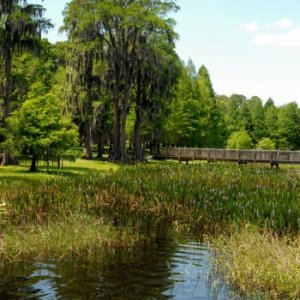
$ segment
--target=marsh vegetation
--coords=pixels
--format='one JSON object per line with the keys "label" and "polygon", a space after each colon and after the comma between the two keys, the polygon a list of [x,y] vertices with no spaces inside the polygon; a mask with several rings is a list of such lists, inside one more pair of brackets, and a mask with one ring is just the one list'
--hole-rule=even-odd
{"label": "marsh vegetation", "polygon": [[163,223],[174,232],[192,232],[198,236],[202,236],[211,246],[211,254],[214,259],[216,269],[237,291],[245,295],[251,295],[265,293],[273,298],[298,297],[299,293],[297,278],[299,238],[300,186],[298,168],[273,170],[262,166],[238,166],[226,163],[198,163],[187,165],[181,165],[173,162],[141,164],[130,166],[117,166],[109,163],[97,162],[89,163],[81,161],[77,163],[68,163],[63,170],[53,169],[46,173],[31,174],[17,167],[1,172],[0,198],[2,219],[0,257],[2,262],[22,261],[26,259],[52,259],[66,261],[83,260],[89,263],[113,261],[115,253],[122,253],[123,262],[128,263],[153,244],[155,236],[144,230]]}

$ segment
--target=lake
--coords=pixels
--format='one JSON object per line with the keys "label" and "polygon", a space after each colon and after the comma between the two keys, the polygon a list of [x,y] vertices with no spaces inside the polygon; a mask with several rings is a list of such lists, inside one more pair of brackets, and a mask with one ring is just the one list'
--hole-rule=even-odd
{"label": "lake", "polygon": [[2,266],[0,281],[0,299],[132,299],[207,299],[222,300],[229,299],[230,290],[212,271],[209,258],[209,250],[206,243],[198,241],[190,235],[178,234],[170,234],[168,230],[156,228],[151,245],[141,250],[141,254],[137,257],[133,257],[128,261],[122,260],[122,253],[104,266],[96,264],[90,265],[79,261],[59,263],[55,260],[45,261],[31,261],[20,264],[13,264]]}

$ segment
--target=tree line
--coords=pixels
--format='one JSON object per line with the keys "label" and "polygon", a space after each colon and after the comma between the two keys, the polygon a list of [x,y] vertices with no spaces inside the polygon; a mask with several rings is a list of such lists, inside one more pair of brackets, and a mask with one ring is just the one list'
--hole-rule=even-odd
{"label": "tree line", "polygon": [[206,147],[240,149],[248,149],[255,148],[267,150],[281,149],[284,150],[295,150],[300,149],[300,109],[295,101],[278,107],[270,97],[264,104],[263,100],[256,96],[247,99],[244,95],[234,94],[229,97],[224,95],[216,95],[212,86],[208,71],[205,66],[201,66],[197,73],[192,61],[190,60],[185,67],[183,66],[181,75],[178,80],[177,91],[176,96],[170,106],[170,110],[164,130],[165,136],[163,140],[170,145],[197,147]]}
{"label": "tree line", "polygon": [[0,66],[2,70],[0,80],[2,88],[0,92],[0,139],[3,164],[14,163],[13,152],[32,155],[32,170],[36,170],[36,160],[40,157],[68,155],[69,149],[79,146],[83,148],[83,157],[90,159],[103,157],[105,151],[109,151],[109,159],[116,162],[143,161],[146,148],[155,156],[162,145],[195,147],[285,149],[299,149],[300,111],[295,102],[279,107],[270,99],[264,103],[258,96],[247,99],[244,95],[220,96],[215,93],[207,68],[203,66],[197,71],[192,61],[182,63],[175,50],[175,43],[178,36],[174,29],[175,21],[168,16],[179,9],[173,0],[73,0],[68,3],[64,11],[64,24],[61,29],[67,36],[67,41],[51,44],[41,37],[42,32],[52,29],[51,21],[43,18],[44,8],[40,5],[18,0],[11,1],[0,0]]}

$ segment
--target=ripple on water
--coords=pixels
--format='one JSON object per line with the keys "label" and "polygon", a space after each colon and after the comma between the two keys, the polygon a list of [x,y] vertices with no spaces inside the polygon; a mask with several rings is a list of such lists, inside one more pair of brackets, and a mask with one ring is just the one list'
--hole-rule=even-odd
{"label": "ripple on water", "polygon": [[80,263],[56,264],[55,261],[33,262],[7,266],[2,271],[0,277],[0,299],[43,299],[47,300],[54,299],[181,299],[206,299],[223,300],[228,299],[226,288],[223,284],[212,285],[208,284],[207,275],[210,270],[207,245],[191,240],[185,243],[177,243],[174,239],[159,237],[155,240],[153,247],[149,247],[136,262],[128,264],[117,262],[105,268],[99,265],[89,266]]}

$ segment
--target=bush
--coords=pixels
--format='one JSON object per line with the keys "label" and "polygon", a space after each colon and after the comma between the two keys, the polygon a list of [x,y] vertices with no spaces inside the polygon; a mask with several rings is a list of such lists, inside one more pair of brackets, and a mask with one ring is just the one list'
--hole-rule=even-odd
{"label": "bush", "polygon": [[250,136],[245,129],[242,129],[242,130],[235,132],[232,133],[229,138],[227,142],[227,148],[230,149],[249,149],[253,148],[253,144],[252,140]]}
{"label": "bush", "polygon": [[260,150],[275,150],[276,148],[275,143],[269,138],[264,138],[262,139],[257,143],[256,148]]}

